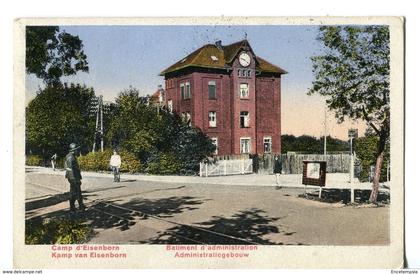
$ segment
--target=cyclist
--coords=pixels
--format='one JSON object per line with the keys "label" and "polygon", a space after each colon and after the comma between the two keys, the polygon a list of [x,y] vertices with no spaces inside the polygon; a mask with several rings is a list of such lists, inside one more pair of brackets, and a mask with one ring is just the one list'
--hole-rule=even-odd
{"label": "cyclist", "polygon": [[116,150],[114,150],[113,154],[111,157],[110,161],[110,165],[112,169],[114,176],[114,182],[120,182],[120,177],[119,172],[121,165],[121,159],[120,155],[118,155]]}

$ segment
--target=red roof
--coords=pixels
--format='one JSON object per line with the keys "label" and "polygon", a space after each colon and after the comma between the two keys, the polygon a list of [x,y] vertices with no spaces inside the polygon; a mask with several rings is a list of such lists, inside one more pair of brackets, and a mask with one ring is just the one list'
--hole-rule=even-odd
{"label": "red roof", "polygon": [[[198,67],[222,69],[231,68],[231,64],[243,46],[249,46],[251,49],[247,40],[243,40],[238,42],[218,48],[215,44],[208,44],[203,46],[164,70],[158,75],[162,76],[188,67]],[[256,56],[256,69],[261,72],[275,73],[280,74],[286,74],[287,71],[265,60],[260,57]]]}

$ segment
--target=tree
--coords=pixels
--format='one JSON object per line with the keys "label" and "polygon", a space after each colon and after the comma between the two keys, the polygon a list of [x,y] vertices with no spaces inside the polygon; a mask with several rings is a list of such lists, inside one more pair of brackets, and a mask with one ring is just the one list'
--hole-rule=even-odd
{"label": "tree", "polygon": [[83,50],[83,44],[79,37],[65,32],[60,32],[59,27],[55,26],[26,26],[26,73],[33,74],[37,77],[43,80],[45,84],[52,85],[60,83],[60,77],[65,76],[74,75],[78,71],[89,72],[87,57]]}
{"label": "tree", "polygon": [[390,57],[389,38],[389,30],[387,26],[321,26],[318,39],[324,46],[324,53],[312,58],[314,78],[313,85],[308,94],[319,94],[327,97],[326,103],[329,109],[334,111],[339,122],[343,122],[345,118],[364,120],[374,131],[378,139],[378,143],[375,154],[376,162],[376,170],[369,202],[376,203],[379,186],[380,172],[384,156],[385,147],[390,131],[389,84]]}
{"label": "tree", "polygon": [[137,89],[132,87],[120,93],[116,100],[116,109],[107,134],[107,139],[110,140],[113,147],[122,149],[133,152],[146,165],[146,169],[153,173],[182,173],[186,174],[198,171],[199,163],[207,156],[211,155],[215,148],[210,139],[200,130],[194,127],[190,126],[177,115],[171,113],[166,109],[157,111],[155,106],[149,106],[145,97],[141,97]]}
{"label": "tree", "polygon": [[199,169],[199,163],[208,156],[215,152],[216,148],[212,141],[208,136],[203,133],[201,129],[191,126],[186,123],[181,121],[180,125],[179,130],[171,145],[171,150],[176,156],[178,160],[181,164],[181,172],[185,174],[198,171]]}
{"label": "tree", "polygon": [[109,129],[106,134],[106,139],[110,141],[113,148],[122,148],[128,151],[135,153],[143,162],[149,157],[149,153],[158,145],[159,141],[158,137],[162,138],[162,134],[166,132],[164,120],[156,118],[156,109],[153,110],[147,106],[146,99],[140,96],[138,90],[130,86],[128,89],[120,93],[116,99],[114,115],[110,123]]}
{"label": "tree", "polygon": [[45,160],[55,153],[62,157],[68,152],[68,147],[70,143],[74,142],[82,146],[82,151],[87,152],[94,136],[94,118],[89,111],[89,107],[94,97],[94,90],[85,86],[70,84],[72,85],[64,85],[48,86],[44,89],[39,91],[38,95],[29,103],[26,109],[26,148],[34,154],[41,155]]}
{"label": "tree", "polygon": [[[363,180],[368,180],[371,166],[375,165],[376,160],[375,156],[378,145],[379,138],[372,132],[367,132],[364,137],[358,138],[355,141],[355,151],[360,162],[361,160],[362,171],[359,177]],[[384,157],[382,168],[380,173],[380,177],[381,181],[386,180],[387,176],[387,166],[389,162],[390,155],[389,146],[389,142],[387,142]]]}
{"label": "tree", "polygon": [[[324,146],[324,139],[322,135],[319,139],[314,137],[306,135],[299,136],[297,137],[293,135],[282,135],[281,137],[282,149],[282,153],[286,153],[290,151],[305,153],[310,154],[323,154]],[[330,136],[327,136],[327,151],[331,152],[331,151],[335,152],[340,151],[349,151],[349,144],[346,142],[339,139],[334,138]]]}

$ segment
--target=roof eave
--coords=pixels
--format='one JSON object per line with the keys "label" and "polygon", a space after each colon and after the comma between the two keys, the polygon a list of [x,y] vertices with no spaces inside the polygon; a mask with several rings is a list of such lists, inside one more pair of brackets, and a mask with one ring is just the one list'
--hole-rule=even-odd
{"label": "roof eave", "polygon": [[161,76],[165,76],[167,74],[182,70],[183,69],[190,67],[208,68],[213,69],[215,69],[228,70],[233,68],[229,66],[219,67],[214,66],[198,65],[190,64],[185,66],[184,66],[176,68],[177,69],[167,71],[163,71],[158,75]]}

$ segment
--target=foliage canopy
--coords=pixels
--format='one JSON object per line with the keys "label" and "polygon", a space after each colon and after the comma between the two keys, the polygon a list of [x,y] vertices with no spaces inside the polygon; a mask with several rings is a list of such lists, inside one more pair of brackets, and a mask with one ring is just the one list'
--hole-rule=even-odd
{"label": "foliage canopy", "polygon": [[48,85],[59,84],[62,76],[74,75],[79,71],[88,72],[89,68],[86,54],[84,53],[83,44],[79,37],[60,31],[58,26],[26,26],[26,72],[32,74],[41,79]]}
{"label": "foliage canopy", "polygon": [[318,39],[324,46],[324,52],[317,56],[312,57],[313,71],[315,78],[308,94],[318,94],[327,97],[326,103],[330,110],[334,110],[336,117],[340,123],[347,117],[351,119],[363,119],[375,133],[378,139],[375,155],[376,159],[376,169],[370,201],[375,203],[377,199],[380,175],[386,143],[389,137],[390,130],[390,38],[388,26],[321,26]]}

